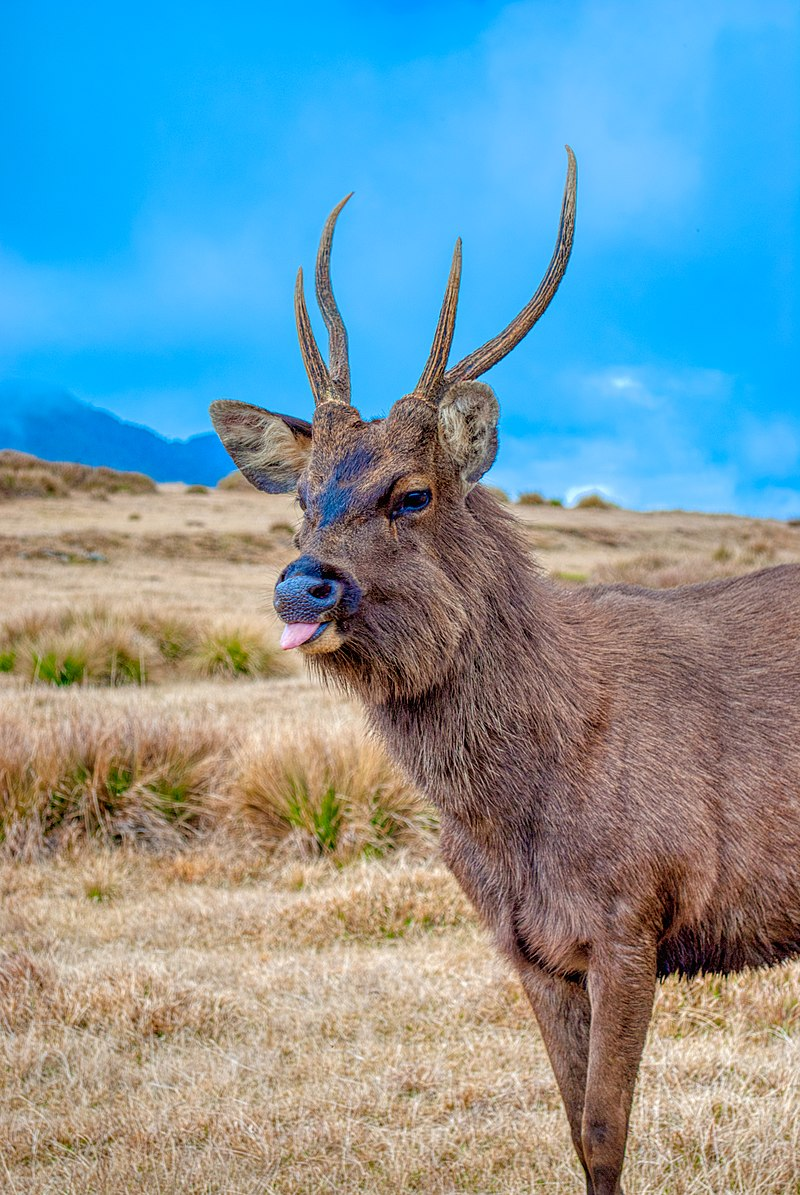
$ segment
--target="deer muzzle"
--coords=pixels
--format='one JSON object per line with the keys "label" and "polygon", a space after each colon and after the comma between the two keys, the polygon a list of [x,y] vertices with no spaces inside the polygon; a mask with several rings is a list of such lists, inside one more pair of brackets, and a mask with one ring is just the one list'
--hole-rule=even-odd
{"label": "deer muzzle", "polygon": [[360,599],[360,591],[352,580],[323,565],[312,557],[304,556],[293,562],[282,573],[275,588],[273,604],[278,615],[286,625],[281,638],[281,647],[287,650],[302,646],[309,648],[325,637],[325,650],[330,650],[341,642],[341,635],[333,624],[336,620],[354,611]]}

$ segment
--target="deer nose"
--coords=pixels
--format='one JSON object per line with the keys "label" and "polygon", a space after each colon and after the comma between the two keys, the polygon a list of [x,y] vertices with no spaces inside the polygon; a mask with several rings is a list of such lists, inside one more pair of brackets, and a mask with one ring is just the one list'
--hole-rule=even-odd
{"label": "deer nose", "polygon": [[340,603],[344,590],[344,584],[336,579],[323,577],[319,572],[304,569],[295,572],[290,565],[276,584],[273,604],[278,615],[285,622],[317,622],[322,620],[326,614],[334,609]]}

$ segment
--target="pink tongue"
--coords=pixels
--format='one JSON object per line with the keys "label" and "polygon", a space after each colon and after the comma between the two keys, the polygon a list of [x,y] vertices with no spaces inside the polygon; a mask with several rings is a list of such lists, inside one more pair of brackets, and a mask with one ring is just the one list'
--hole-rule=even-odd
{"label": "pink tongue", "polygon": [[320,623],[303,623],[299,622],[286,624],[283,630],[280,640],[280,647],[285,650],[293,649],[307,641],[319,628]]}

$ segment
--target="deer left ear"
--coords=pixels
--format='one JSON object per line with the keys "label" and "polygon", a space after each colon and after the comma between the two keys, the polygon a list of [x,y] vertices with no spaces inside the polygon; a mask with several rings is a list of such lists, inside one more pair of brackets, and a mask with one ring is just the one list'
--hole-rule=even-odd
{"label": "deer left ear", "polygon": [[481,381],[455,382],[443,395],[438,408],[438,431],[439,439],[459,468],[465,493],[469,492],[495,461],[498,446],[497,429],[499,406],[492,389]]}
{"label": "deer left ear", "polygon": [[258,489],[270,493],[288,493],[296,488],[299,477],[306,465],[312,442],[312,427],[310,423],[290,416],[275,414],[250,404],[220,399],[211,404],[210,415],[215,429],[228,453],[249,482]]}

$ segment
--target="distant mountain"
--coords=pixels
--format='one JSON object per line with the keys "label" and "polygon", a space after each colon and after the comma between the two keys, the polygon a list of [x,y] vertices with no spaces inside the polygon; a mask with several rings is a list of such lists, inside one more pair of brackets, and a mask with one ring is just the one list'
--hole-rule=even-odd
{"label": "distant mountain", "polygon": [[157,481],[178,481],[211,485],[233,470],[234,465],[214,432],[199,434],[184,440],[166,438],[146,427],[125,421],[113,414],[77,399],[66,391],[15,382],[1,382],[0,387],[0,448],[12,448],[50,461],[70,461],[90,465],[104,465],[120,470],[142,472]]}

